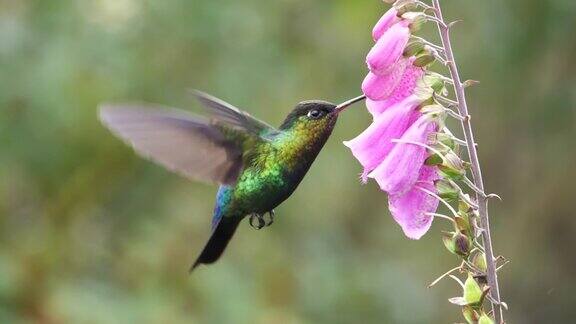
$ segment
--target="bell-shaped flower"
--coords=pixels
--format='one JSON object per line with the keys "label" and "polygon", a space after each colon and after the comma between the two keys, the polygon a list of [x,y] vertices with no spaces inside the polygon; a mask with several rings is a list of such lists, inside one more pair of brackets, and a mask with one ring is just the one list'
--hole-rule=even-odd
{"label": "bell-shaped flower", "polygon": [[414,109],[421,103],[416,96],[412,96],[390,107],[377,117],[369,127],[363,132],[352,140],[343,142],[346,146],[350,148],[353,155],[360,163],[363,167],[363,172],[361,178],[364,183],[367,181],[367,175],[380,164],[396,144],[392,140],[401,137],[410,125],[419,117],[420,113]]}
{"label": "bell-shaped flower", "polygon": [[432,223],[433,217],[428,214],[433,213],[438,209],[439,200],[433,196],[420,189],[421,188],[431,192],[437,193],[433,182],[439,178],[436,167],[423,165],[420,170],[418,179],[414,186],[407,192],[401,195],[390,195],[388,200],[389,208],[394,219],[401,227],[407,237],[413,239],[419,239],[428,231]]}
{"label": "bell-shaped flower", "polygon": [[369,52],[366,58],[367,65],[372,72],[377,75],[383,75],[388,73],[395,63],[399,60],[402,55],[410,36],[409,21],[400,21],[389,28],[378,40],[374,46]]}
{"label": "bell-shaped flower", "polygon": [[374,27],[372,32],[372,36],[375,42],[392,26],[402,19],[398,16],[398,10],[393,6],[381,17]]}
{"label": "bell-shaped flower", "polygon": [[[402,76],[395,84],[394,89],[390,92],[388,92],[388,86],[384,86],[376,84],[368,84],[366,87],[363,82],[362,88],[367,97],[366,103],[368,110],[375,118],[386,109],[402,101],[414,93],[419,79],[421,79],[424,74],[424,70],[422,68],[411,65],[414,58],[411,58],[400,61],[397,65],[408,63],[403,70]],[[387,96],[381,96],[378,94],[387,94]],[[365,78],[368,79],[370,74]],[[424,100],[427,98],[421,98]]]}
{"label": "bell-shaped flower", "polygon": [[362,84],[362,91],[370,100],[381,100],[390,96],[398,86],[405,73],[406,69],[411,65],[412,60],[410,59],[400,58],[397,63],[392,66],[388,73],[384,74],[378,75],[371,71],[366,76]]}
{"label": "bell-shaped flower", "polygon": [[422,165],[429,154],[425,146],[430,133],[436,130],[437,126],[436,122],[427,115],[422,115],[411,125],[392,149],[382,163],[367,176],[370,178],[375,178],[381,189],[392,195],[401,195],[409,191],[414,185],[418,178]]}

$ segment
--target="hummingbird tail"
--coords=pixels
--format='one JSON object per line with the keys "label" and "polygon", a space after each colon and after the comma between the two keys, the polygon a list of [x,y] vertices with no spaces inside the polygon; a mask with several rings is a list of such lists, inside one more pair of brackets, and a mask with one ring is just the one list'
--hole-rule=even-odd
{"label": "hummingbird tail", "polygon": [[210,264],[217,261],[223,253],[236,230],[242,218],[223,217],[218,223],[214,229],[210,238],[199,256],[189,270],[191,273],[199,264]]}

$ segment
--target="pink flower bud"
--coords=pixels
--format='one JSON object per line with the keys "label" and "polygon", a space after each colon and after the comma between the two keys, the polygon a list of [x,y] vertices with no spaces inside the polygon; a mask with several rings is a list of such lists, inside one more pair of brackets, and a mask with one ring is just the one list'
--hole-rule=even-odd
{"label": "pink flower bud", "polygon": [[395,7],[391,7],[379,20],[374,27],[372,32],[372,36],[375,42],[393,25],[402,19],[398,16],[398,12]]}
{"label": "pink flower bud", "polygon": [[402,55],[410,36],[410,31],[407,21],[402,21],[392,26],[379,38],[377,42],[368,54],[366,60],[369,68],[375,75],[382,75],[388,73],[393,65],[395,64]]}
{"label": "pink flower bud", "polygon": [[424,146],[405,142],[410,142],[426,144],[428,135],[436,129],[437,125],[429,116],[423,115],[403,134],[400,140],[404,142],[398,142],[379,166],[367,176],[375,179],[379,185],[381,189],[387,192],[391,195],[402,195],[411,189],[417,180],[422,166],[428,155],[427,150]]}
{"label": "pink flower bud", "polygon": [[380,164],[395,145],[391,140],[400,137],[405,132],[409,125],[415,121],[421,113],[414,110],[419,104],[419,100],[414,96],[407,99],[389,108],[379,115],[367,129],[355,138],[349,141],[343,143],[350,148],[352,153],[364,168],[361,178],[363,182],[367,182],[367,175]]}
{"label": "pink flower bud", "polygon": [[407,237],[413,239],[420,239],[429,229],[432,223],[433,217],[426,213],[433,213],[438,209],[439,200],[418,188],[422,188],[432,192],[436,192],[434,181],[439,178],[435,167],[429,166],[422,166],[415,186],[403,195],[390,195],[389,200],[389,208],[394,219],[401,227]]}

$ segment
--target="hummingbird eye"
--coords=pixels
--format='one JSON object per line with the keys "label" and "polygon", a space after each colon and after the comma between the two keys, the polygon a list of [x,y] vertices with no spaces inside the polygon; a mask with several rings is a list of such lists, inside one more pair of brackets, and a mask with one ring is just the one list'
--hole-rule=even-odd
{"label": "hummingbird eye", "polygon": [[317,109],[312,109],[307,113],[307,117],[311,119],[318,119],[322,117],[325,113],[321,110]]}

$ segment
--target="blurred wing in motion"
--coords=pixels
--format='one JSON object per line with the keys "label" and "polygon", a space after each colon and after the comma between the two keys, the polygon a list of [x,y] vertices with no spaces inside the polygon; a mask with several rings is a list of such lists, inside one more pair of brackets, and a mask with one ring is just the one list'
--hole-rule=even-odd
{"label": "blurred wing in motion", "polygon": [[213,118],[224,123],[237,127],[250,132],[256,135],[262,136],[263,135],[277,133],[278,130],[266,123],[253,117],[247,113],[222,100],[200,91],[196,90],[192,90],[192,92],[197,99],[206,108]]}
{"label": "blurred wing in motion", "polygon": [[154,107],[146,105],[102,105],[99,112],[101,122],[120,138],[133,147],[137,153],[175,172],[182,174],[188,178],[205,182],[234,185],[242,168],[242,152],[239,146],[226,138],[218,128],[204,120],[184,111],[179,110]]}

